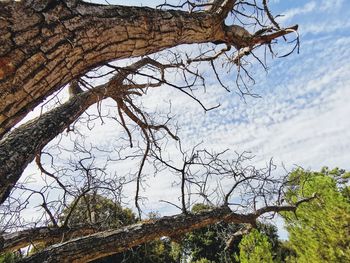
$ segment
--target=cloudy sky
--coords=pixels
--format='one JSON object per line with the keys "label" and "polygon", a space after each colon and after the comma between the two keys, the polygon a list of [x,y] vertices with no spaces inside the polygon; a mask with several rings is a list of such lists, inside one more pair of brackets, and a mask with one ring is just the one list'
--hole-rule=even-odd
{"label": "cloudy sky", "polygon": [[[224,81],[231,84],[231,93],[227,92],[216,84],[208,85],[206,94],[202,96],[204,103],[209,106],[220,103],[222,107],[205,113],[199,105],[171,89],[158,90],[156,95],[149,94],[144,103],[149,107],[172,99],[172,112],[180,128],[179,134],[184,144],[189,147],[202,142],[203,147],[217,151],[229,148],[239,152],[248,151],[256,156],[254,160],[257,165],[264,165],[271,157],[277,165],[283,165],[289,169],[298,166],[317,170],[324,166],[344,168],[350,170],[350,101],[350,1],[340,0],[333,1],[325,0],[310,1],[294,0],[270,0],[270,7],[273,14],[283,14],[278,20],[282,26],[299,25],[300,43],[300,54],[295,53],[288,57],[269,60],[267,73],[260,65],[255,65],[251,72],[256,82],[252,89],[261,98],[241,98],[235,90],[234,81],[228,75]],[[171,212],[162,204],[157,201],[176,193],[177,189],[172,188],[168,177],[151,179],[149,192],[148,206],[155,210]],[[92,140],[103,145],[109,145],[112,137],[117,135],[115,124],[107,125],[96,127]],[[113,4],[146,5],[145,1],[129,0],[108,0]],[[27,175],[37,172],[33,165],[26,170]],[[162,1],[147,1],[147,5],[154,6]]]}
{"label": "cloudy sky", "polygon": [[[273,14],[282,14],[278,19],[282,26],[298,24],[301,44],[299,54],[294,54],[286,58],[277,58],[268,62],[268,73],[262,67],[256,66],[253,70],[252,74],[256,81],[252,90],[262,98],[246,98],[242,100],[237,94],[231,81],[231,92],[228,93],[214,85],[207,90],[208,96],[203,96],[203,101],[208,106],[220,103],[222,107],[206,113],[196,104],[172,91],[162,91],[166,98],[172,97],[173,110],[179,122],[181,136],[189,145],[203,141],[208,147],[217,149],[228,148],[240,151],[252,151],[257,157],[257,161],[271,158],[290,167],[297,165],[307,168],[318,169],[324,166],[350,168],[350,154],[348,150],[350,145],[350,122],[348,118],[350,111],[348,100],[350,93],[350,20],[350,2],[343,0],[329,1],[281,0],[270,0],[270,7]],[[115,0],[112,4],[145,5],[145,1],[131,0],[127,1]],[[149,5],[153,6],[163,1],[146,1]]]}
{"label": "cloudy sky", "polygon": [[251,151],[257,156],[257,160],[262,160],[274,157],[275,161],[284,163],[287,167],[291,167],[295,164],[307,168],[318,169],[323,166],[350,168],[350,154],[348,150],[350,145],[350,120],[349,122],[350,106],[348,100],[350,93],[350,53],[349,49],[350,39],[349,1],[276,1],[270,7],[275,14],[280,13],[285,15],[280,20],[284,26],[299,24],[299,30],[301,41],[300,55],[294,54],[288,58],[278,59],[269,62],[269,69],[267,75],[262,68],[257,68],[253,75],[256,80],[256,84],[253,88],[255,92],[261,95],[261,99],[249,99],[245,102],[239,99],[235,93],[216,92],[211,94],[210,99],[221,103],[223,107],[205,114],[200,114],[200,109],[189,109],[180,114],[188,121],[183,127],[183,131],[193,142],[200,138],[215,148],[226,147],[240,151],[244,150]]}
{"label": "cloudy sky", "polygon": [[[276,58],[268,63],[269,68],[267,74],[262,67],[257,66],[252,73],[256,81],[253,91],[259,94],[262,98],[246,98],[245,102],[236,93],[233,86],[230,94],[216,86],[208,87],[207,96],[203,96],[203,101],[209,105],[220,103],[221,108],[205,113],[199,106],[171,90],[164,98],[172,97],[172,107],[179,123],[181,137],[185,144],[194,145],[203,141],[203,145],[211,149],[218,150],[227,148],[241,152],[249,151],[256,155],[255,163],[265,164],[272,156],[276,164],[283,165],[290,169],[296,166],[319,170],[322,166],[350,168],[350,77],[350,10],[350,1],[328,1],[276,0],[271,2],[271,11],[275,14],[284,14],[279,20],[283,27],[298,24],[301,44],[300,53],[284,58]],[[154,202],[164,197],[164,187],[163,180],[158,178],[153,185]],[[127,1],[118,1],[121,5]],[[173,193],[169,188],[166,193]]]}

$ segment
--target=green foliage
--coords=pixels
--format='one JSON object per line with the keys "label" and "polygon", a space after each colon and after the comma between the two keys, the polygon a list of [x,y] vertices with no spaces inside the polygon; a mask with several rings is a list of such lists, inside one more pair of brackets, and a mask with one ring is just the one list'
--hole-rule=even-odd
{"label": "green foliage", "polygon": [[[239,245],[243,237],[236,237],[228,248],[227,246],[227,242],[237,230],[243,227],[242,225],[220,223],[211,226],[193,231],[185,236],[181,244],[185,253],[192,263],[198,263],[227,262],[229,263],[240,262],[240,250]],[[260,248],[260,243],[257,243],[257,250],[262,250],[272,258],[273,258],[274,262],[281,262],[281,258],[283,253],[283,247],[281,247],[281,242],[278,240],[277,229],[274,225],[258,223],[256,231],[260,232],[263,237],[267,239],[268,243],[267,247]],[[197,204],[192,207],[192,212],[199,212],[211,208],[203,204]],[[269,261],[260,261],[263,262],[271,262]]]}
{"label": "green foliage", "polygon": [[21,257],[16,251],[16,253],[12,253],[8,252],[9,253],[5,253],[1,255],[0,256],[0,263],[14,263],[18,261]]}
{"label": "green foliage", "polygon": [[254,229],[247,235],[243,237],[239,245],[240,252],[239,259],[241,263],[254,263],[258,262],[263,263],[272,263],[273,261],[271,250],[272,247],[269,241],[267,236],[261,233],[256,229]]}
{"label": "green foliage", "polygon": [[316,192],[318,197],[310,202],[304,203],[297,209],[297,214],[287,213],[283,214],[289,234],[289,240],[288,244],[289,248],[293,250],[295,254],[288,257],[288,262],[310,263],[327,262],[341,263],[350,262],[350,195],[349,182],[350,174],[340,169],[329,170],[328,168],[324,168],[319,172],[312,172],[298,169],[290,175],[290,187],[287,193],[287,200],[296,202],[299,196],[310,196]]}
{"label": "green foliage", "polygon": [[[72,209],[69,221],[70,226],[86,224],[91,224],[96,223],[103,228],[116,228],[134,223],[137,221],[135,215],[131,210],[127,208],[123,208],[118,204],[107,198],[97,194],[92,194],[90,195],[86,195],[81,198],[77,201],[78,202],[74,201],[63,211],[60,222],[64,222],[64,221]],[[74,209],[72,210],[73,205]]]}
{"label": "green foliage", "polygon": [[[97,194],[83,196],[77,201],[73,201],[69,207],[64,210],[60,221],[64,222],[71,210],[72,210],[69,221],[69,226],[96,223],[106,229],[111,228],[116,228],[127,225],[132,224],[137,222],[135,214],[129,209],[123,208],[118,204],[109,199]],[[164,262],[175,263],[176,254],[173,250],[173,246],[170,240],[164,239],[166,240],[157,240],[138,246],[123,253],[113,255],[93,261],[96,263],[110,263],[114,262],[133,263],[162,263]],[[148,216],[155,219],[158,215],[156,213],[152,213]],[[71,208],[74,206],[73,210]]]}
{"label": "green foliage", "polygon": [[212,261],[205,258],[201,258],[201,259],[194,261],[191,262],[195,263],[217,263],[214,261]]}
{"label": "green foliage", "polygon": [[208,262],[231,262],[232,260],[233,251],[230,248],[230,251],[226,251],[225,248],[228,234],[230,226],[225,223],[222,223],[193,231],[186,236],[182,242],[183,249],[185,253],[191,260],[191,262],[206,262],[202,260],[208,260]]}
{"label": "green foliage", "polygon": [[[230,250],[225,250],[226,242],[229,238],[232,233],[236,232],[239,228],[239,226],[232,224],[222,223],[217,224],[193,231],[187,234],[181,243],[182,248],[185,255],[187,259],[190,259],[190,262],[194,263],[229,262],[234,262],[233,254],[234,254],[236,247],[230,248]],[[202,204],[197,204],[193,206],[192,211],[193,213],[197,213],[210,208],[209,206]]]}

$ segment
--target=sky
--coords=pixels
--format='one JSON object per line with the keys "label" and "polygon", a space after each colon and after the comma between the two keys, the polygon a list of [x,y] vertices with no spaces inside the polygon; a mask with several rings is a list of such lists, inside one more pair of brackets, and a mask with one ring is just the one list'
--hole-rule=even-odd
{"label": "sky", "polygon": [[[171,89],[164,88],[148,95],[144,103],[148,107],[168,107],[167,101],[171,98],[172,112],[180,128],[179,133],[183,143],[187,148],[202,142],[203,147],[217,151],[228,149],[239,152],[247,151],[255,155],[254,162],[257,166],[264,166],[272,157],[275,164],[291,169],[300,166],[307,169],[319,170],[322,166],[338,167],[350,170],[350,106],[349,102],[350,94],[350,1],[342,0],[331,1],[327,0],[310,1],[294,0],[270,0],[270,8],[273,14],[284,14],[277,19],[282,26],[299,25],[300,51],[285,58],[277,58],[268,61],[268,72],[256,64],[251,70],[256,83],[252,88],[261,97],[257,98],[246,97],[242,100],[232,84],[230,94],[216,84],[208,85],[206,93],[201,95],[206,105],[222,104],[219,108],[205,113],[202,108],[188,98]],[[165,176],[161,178],[150,178],[148,184],[146,209],[157,210],[161,213],[173,213],[172,209],[159,202],[160,199],[178,194],[176,189],[171,186],[171,179]],[[108,123],[94,128],[92,135],[93,141],[101,145],[108,145],[117,134],[115,126]],[[146,5],[145,1],[129,0],[110,1],[111,4]],[[32,164],[26,171],[26,175],[37,173]],[[162,1],[147,1],[147,5],[154,6]],[[233,80],[228,76],[224,81],[233,84]],[[285,233],[280,227],[280,236],[285,237]]]}
{"label": "sky", "polygon": [[[205,103],[209,105],[220,103],[222,107],[206,113],[198,106],[172,91],[165,93],[164,97],[173,97],[172,102],[182,134],[191,145],[202,141],[216,149],[223,148],[250,151],[256,155],[258,160],[273,158],[289,167],[296,165],[312,169],[319,169],[323,166],[350,168],[348,148],[350,143],[350,123],[347,119],[350,109],[347,99],[350,94],[350,81],[348,77],[350,70],[350,53],[349,49],[350,39],[350,2],[343,0],[330,1],[270,0],[270,8],[273,14],[282,14],[277,20],[283,26],[298,24],[301,44],[299,54],[295,53],[286,58],[277,58],[269,62],[267,74],[262,67],[254,68],[253,76],[256,82],[252,90],[262,97],[241,99],[236,93],[232,84],[231,93],[217,91],[218,87],[208,88],[209,96],[203,96]],[[131,0],[127,1],[115,0],[112,4],[145,5],[145,1]],[[147,5],[153,6],[163,1],[147,1]]]}
{"label": "sky", "polygon": [[258,99],[249,99],[245,102],[239,99],[236,94],[217,93],[215,99],[224,106],[206,114],[194,114],[192,110],[186,110],[187,114],[184,118],[188,120],[183,130],[194,141],[198,138],[203,138],[215,147],[227,147],[232,149],[251,151],[261,160],[273,157],[276,162],[282,162],[288,167],[295,165],[313,169],[319,169],[323,166],[350,168],[348,149],[350,145],[350,123],[348,119],[350,108],[347,98],[350,94],[350,83],[349,79],[350,65],[350,53],[348,48],[350,43],[350,22],[347,18],[350,13],[350,1],[276,1],[271,6],[272,12],[285,14],[281,22],[285,26],[299,24],[299,30],[301,42],[300,53],[281,59],[276,59],[269,64],[269,69],[267,74],[261,69],[253,73],[257,83],[252,89],[262,97]]}

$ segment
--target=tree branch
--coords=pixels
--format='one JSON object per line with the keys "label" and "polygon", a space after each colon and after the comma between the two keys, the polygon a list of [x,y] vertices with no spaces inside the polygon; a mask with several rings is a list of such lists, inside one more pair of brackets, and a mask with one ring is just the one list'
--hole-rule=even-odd
{"label": "tree branch", "polygon": [[214,0],[210,9],[209,10],[210,13],[214,14],[218,17],[220,22],[223,22],[224,20],[232,9],[237,1],[235,0]]}
{"label": "tree branch", "polygon": [[252,214],[257,218],[263,214],[271,212],[275,212],[290,211],[295,212],[299,205],[300,205],[303,203],[308,202],[316,198],[317,196],[315,192],[311,197],[304,198],[298,201],[293,205],[289,205],[273,206],[267,206],[256,210],[256,212]]}
{"label": "tree branch", "polygon": [[[259,209],[257,213],[245,214],[234,213],[226,206],[220,207],[194,214],[183,214],[152,220],[114,230],[110,230],[71,240],[48,248],[30,257],[24,259],[19,262],[42,262],[46,261],[51,262],[86,262],[113,254],[125,251],[133,247],[153,240],[165,236],[169,237],[181,235],[200,228],[215,224],[222,221],[239,224],[241,223],[254,225],[258,216],[268,212],[273,212],[290,211],[297,206],[270,206]],[[307,202],[306,198],[303,202]]]}
{"label": "tree branch", "polygon": [[0,249],[1,253],[15,251],[19,249],[27,246],[33,243],[40,243],[42,242],[48,244],[60,243],[63,240],[68,240],[76,237],[88,235],[96,232],[97,230],[92,227],[51,227],[41,227],[39,228],[30,229],[8,234],[3,234],[0,238]]}
{"label": "tree branch", "polygon": [[[128,91],[123,89],[123,80],[130,74],[134,74],[139,69],[150,63],[161,66],[161,64],[150,59],[144,58],[125,68],[121,68],[119,73],[114,76],[108,83],[93,88],[87,91],[77,94],[71,98],[65,103],[24,124],[7,134],[0,142],[0,203],[3,203],[18,180],[26,166],[30,163],[46,144],[59,134],[72,123],[89,107],[93,104],[102,100],[108,97],[116,98],[125,96]],[[170,131],[166,129],[164,125],[158,126],[154,125],[146,128],[159,129],[164,128],[170,135],[176,138]],[[142,123],[135,122],[141,126]],[[127,89],[133,87],[129,85]]]}

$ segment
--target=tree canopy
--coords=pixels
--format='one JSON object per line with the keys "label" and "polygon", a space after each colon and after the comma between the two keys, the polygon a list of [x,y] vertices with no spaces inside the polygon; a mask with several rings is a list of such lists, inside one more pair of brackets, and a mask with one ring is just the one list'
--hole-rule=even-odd
{"label": "tree canopy", "polygon": [[240,251],[239,262],[246,263],[260,262],[263,263],[272,263],[273,261],[271,250],[271,245],[268,240],[267,237],[260,233],[255,229],[244,237],[240,243],[239,248],[240,246]]}
{"label": "tree canopy", "polygon": [[317,198],[309,203],[301,205],[296,213],[283,213],[289,235],[289,239],[288,243],[291,249],[296,253],[295,257],[290,257],[290,262],[348,262],[350,259],[350,214],[349,183],[350,173],[340,169],[332,169],[324,168],[319,172],[314,172],[298,169],[290,175],[290,189],[286,196],[288,199],[294,199],[301,194],[306,195],[313,193],[317,193]]}

